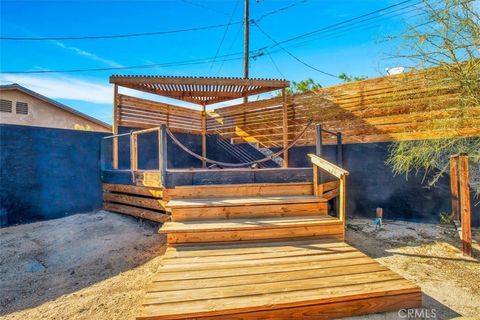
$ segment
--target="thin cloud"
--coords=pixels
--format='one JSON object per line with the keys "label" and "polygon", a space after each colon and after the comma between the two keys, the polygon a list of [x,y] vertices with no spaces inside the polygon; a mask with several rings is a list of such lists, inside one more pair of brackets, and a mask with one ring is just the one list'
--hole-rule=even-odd
{"label": "thin cloud", "polygon": [[65,76],[50,76],[36,75],[36,76],[12,74],[2,74],[0,77],[1,84],[17,83],[29,89],[53,99],[63,99],[83,101],[91,103],[102,104],[111,104],[112,90],[111,86]]}
{"label": "thin cloud", "polygon": [[97,55],[79,48],[71,46],[66,45],[62,42],[53,40],[52,43],[61,48],[71,51],[75,52],[78,55],[88,58],[92,60],[97,61],[112,67],[122,67],[124,66],[112,60],[106,59],[101,57]]}
{"label": "thin cloud", "polygon": [[[55,99],[62,99],[80,101],[97,104],[107,104],[111,105],[112,101],[112,86],[108,84],[106,79],[103,83],[88,81],[69,76],[61,75],[31,75],[9,74],[0,74],[0,84],[7,84],[16,83],[50,98]],[[160,102],[171,103],[182,106],[193,108],[199,108],[198,106],[182,101],[159,96],[127,88],[119,88],[120,93],[133,96]]]}

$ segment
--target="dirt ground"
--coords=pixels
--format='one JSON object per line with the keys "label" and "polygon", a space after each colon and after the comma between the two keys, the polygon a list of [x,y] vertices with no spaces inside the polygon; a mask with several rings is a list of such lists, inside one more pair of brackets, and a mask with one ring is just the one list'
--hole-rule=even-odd
{"label": "dirt ground", "polygon": [[[133,319],[143,295],[143,289],[160,264],[161,256],[165,249],[165,238],[157,234],[158,225],[115,214],[100,211],[96,213],[74,215],[60,219],[0,229],[0,319]],[[420,285],[424,293],[424,309],[431,313],[433,308],[436,319],[450,319],[463,316],[480,319],[480,250],[480,233],[477,229],[474,233],[474,246],[475,258],[464,258],[458,248],[458,235],[452,227],[412,223],[386,221],[382,228],[376,231],[369,220],[351,218],[348,222],[347,241],[378,261]],[[401,319],[397,312],[392,312],[349,319]]]}

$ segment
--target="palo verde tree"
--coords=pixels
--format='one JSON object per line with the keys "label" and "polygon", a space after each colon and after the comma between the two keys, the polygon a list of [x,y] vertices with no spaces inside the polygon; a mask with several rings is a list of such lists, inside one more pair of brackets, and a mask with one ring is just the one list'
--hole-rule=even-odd
{"label": "palo verde tree", "polygon": [[345,83],[359,81],[367,79],[369,77],[363,76],[352,76],[345,73],[341,73],[338,77],[340,79],[344,81]]}
{"label": "palo verde tree", "polygon": [[309,79],[302,80],[298,82],[294,81],[291,82],[290,86],[286,90],[287,94],[292,94],[303,93],[322,88],[322,87],[319,83],[315,82],[312,78],[307,78]]}
{"label": "palo verde tree", "polygon": [[[429,68],[432,72],[418,72],[424,76],[423,82],[430,88],[443,87],[453,88],[457,94],[455,98],[447,101],[440,99],[432,103],[441,103],[434,109],[441,112],[450,112],[451,116],[447,119],[441,120],[430,119],[432,124],[432,139],[413,141],[400,141],[393,144],[390,149],[390,154],[387,162],[396,174],[405,174],[423,172],[429,185],[434,185],[438,180],[448,169],[449,157],[454,154],[465,153],[469,154],[471,173],[471,186],[475,189],[478,197],[480,191],[479,180],[480,152],[480,137],[468,137],[468,133],[464,134],[455,134],[462,131],[466,124],[479,123],[480,107],[480,61],[479,57],[480,39],[480,7],[478,1],[464,0],[452,0],[434,1],[424,0],[422,6],[421,21],[416,21],[415,25],[408,27],[401,38],[404,46],[396,56],[411,63],[414,71]],[[449,137],[435,136],[435,132],[454,132]]]}

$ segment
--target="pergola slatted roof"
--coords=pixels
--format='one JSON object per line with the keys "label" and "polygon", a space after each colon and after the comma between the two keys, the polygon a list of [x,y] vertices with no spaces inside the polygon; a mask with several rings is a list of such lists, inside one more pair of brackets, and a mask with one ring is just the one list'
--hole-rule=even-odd
{"label": "pergola slatted roof", "polygon": [[234,78],[212,77],[179,77],[157,76],[130,76],[114,75],[110,77],[110,83],[129,88],[185,101],[202,105],[207,105],[240,98],[256,94],[259,94],[285,88],[289,86],[289,81],[285,80],[271,79],[254,79]]}

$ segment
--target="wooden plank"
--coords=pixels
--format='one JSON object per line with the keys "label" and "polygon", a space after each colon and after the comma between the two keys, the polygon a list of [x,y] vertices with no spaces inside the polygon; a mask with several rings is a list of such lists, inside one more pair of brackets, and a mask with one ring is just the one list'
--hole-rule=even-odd
{"label": "wooden plank", "polygon": [[[118,113],[118,87],[117,85],[113,85],[113,110],[112,115],[113,113],[112,126],[112,135],[117,135],[118,133],[118,122],[119,118]],[[112,138],[112,168],[114,169],[118,169],[118,138]]]}
{"label": "wooden plank", "polygon": [[138,169],[138,146],[137,144],[138,140],[138,136],[136,135],[131,135],[130,138],[130,156],[131,170],[133,171],[137,171]]}
{"label": "wooden plank", "polygon": [[322,184],[323,189],[324,193],[331,190],[338,188],[340,184],[340,182],[339,180],[336,180],[328,182]]}
{"label": "wooden plank", "polygon": [[250,275],[223,277],[218,277],[212,282],[212,278],[204,279],[194,279],[166,281],[155,281],[147,287],[147,292],[164,292],[182,290],[190,290],[210,288],[217,288],[229,286],[236,286],[258,284],[272,284],[276,282],[312,279],[357,274],[384,271],[389,269],[374,262],[368,264],[360,265],[345,266],[334,268],[319,268],[303,270],[296,270],[292,271],[288,270],[260,276],[258,274]]}
{"label": "wooden plank", "polygon": [[167,127],[164,123],[160,128],[160,130],[158,133],[158,149],[159,155],[158,153],[159,167],[159,183],[163,188],[166,186],[167,182],[168,157],[168,148],[167,131]]}
{"label": "wooden plank", "polygon": [[455,220],[460,220],[459,200],[458,179],[458,157],[454,156],[450,158],[450,179],[451,193],[452,209],[452,213]]}
{"label": "wooden plank", "polygon": [[310,195],[305,195],[301,196],[274,196],[232,198],[208,198],[186,199],[182,199],[172,200],[168,202],[168,206],[172,208],[206,207],[239,206],[249,206],[269,204],[278,204],[301,203],[313,203],[321,201],[323,199]]}
{"label": "wooden plank", "polygon": [[[163,260],[163,265],[182,264],[189,264],[187,263],[198,264],[220,261],[238,261],[255,260],[262,259],[311,255],[328,254],[347,252],[353,252],[355,249],[341,242],[337,242],[337,245],[325,247],[315,246],[315,251],[310,248],[288,248],[288,250],[284,250],[261,252],[255,252],[236,254],[217,254],[217,251],[213,256],[212,253],[205,250],[195,250],[199,253],[195,256],[185,256],[181,255],[175,256],[171,252],[169,256],[165,256]],[[174,248],[185,248],[186,246],[171,247]],[[202,257],[201,253],[206,251],[206,255]],[[208,245],[197,245],[197,247],[204,247]],[[190,248],[191,244],[187,247]],[[331,241],[333,239],[327,239]]]}
{"label": "wooden plank", "polygon": [[345,170],[333,164],[328,161],[313,154],[308,154],[308,156],[313,164],[317,166],[324,171],[329,173],[338,178],[340,178],[345,175],[348,175],[348,171]]}
{"label": "wooden plank", "polygon": [[273,283],[265,282],[235,286],[226,286],[218,289],[214,288],[198,288],[190,290],[187,296],[183,290],[163,292],[148,292],[144,303],[149,304],[159,302],[163,304],[203,300],[205,296],[210,298],[208,300],[235,297],[239,298],[247,296],[264,295],[302,290],[306,291],[316,289],[330,288],[331,289],[343,286],[374,283],[384,281],[401,280],[405,281],[401,276],[387,269],[380,269],[373,272],[361,273],[354,273],[343,275],[320,277],[314,277],[307,279],[299,279],[292,281],[288,278],[281,281],[277,281]]}
{"label": "wooden plank", "polygon": [[162,176],[160,171],[156,171],[152,172],[145,171],[143,172],[138,172],[137,184],[142,185],[140,186],[159,188],[163,188],[162,180]]}
{"label": "wooden plank", "polygon": [[203,220],[244,218],[261,217],[269,217],[274,216],[278,217],[299,216],[318,214],[327,214],[327,202],[315,202],[313,203],[290,203],[257,205],[253,206],[249,205],[239,206],[223,206],[212,207],[172,208],[167,205],[167,206],[171,211],[173,221]]}
{"label": "wooden plank", "polygon": [[103,200],[106,202],[111,202],[124,204],[136,206],[140,207],[165,211],[164,202],[160,199],[149,198],[133,196],[133,195],[120,194],[110,193],[103,193]]}
{"label": "wooden plank", "polygon": [[391,280],[377,281],[373,279],[364,279],[363,281],[354,276],[339,280],[344,286],[340,286],[333,290],[329,287],[322,287],[322,283],[316,286],[312,283],[306,284],[310,289],[292,291],[286,292],[286,291],[267,294],[251,295],[245,297],[239,296],[229,297],[209,300],[209,304],[205,304],[205,300],[187,301],[172,303],[161,303],[162,299],[154,298],[149,300],[148,295],[144,303],[144,308],[139,318],[142,319],[148,318],[148,314],[159,314],[167,316],[172,316],[180,314],[190,317],[198,317],[216,315],[223,315],[224,317],[232,313],[258,311],[327,303],[339,301],[348,301],[369,298],[408,293],[418,293],[418,288],[414,286],[409,282],[403,279],[394,278],[394,276],[384,275],[385,279]]}
{"label": "wooden plank", "polygon": [[339,196],[340,194],[340,187],[338,187],[338,188],[330,190],[330,191],[323,193],[322,197],[327,200],[330,200]]}
{"label": "wooden plank", "polygon": [[469,175],[469,171],[468,156],[464,154],[459,155],[459,159],[460,193],[460,205],[461,215],[462,237],[462,250],[463,254],[468,256],[472,256],[472,249],[471,226],[471,217],[470,196]]}
{"label": "wooden plank", "polygon": [[[289,143],[289,138],[288,140],[289,135],[288,128],[288,116],[287,111],[288,113],[287,106],[288,108],[286,97],[286,91],[284,87],[282,90],[282,99],[283,97],[282,106],[282,113],[283,135],[283,148],[287,148]],[[286,149],[283,153],[283,167],[288,168],[289,160],[289,153]]]}
{"label": "wooden plank", "polygon": [[346,218],[346,176],[342,175],[340,179],[339,194],[339,209],[338,216],[341,221],[343,221],[343,224],[345,224]]}
{"label": "wooden plank", "polygon": [[[249,261],[253,263],[249,268],[256,269],[246,274],[250,275],[255,274],[260,277],[263,272],[265,266],[262,265],[260,259],[270,259],[269,261],[276,259],[280,259],[288,262],[282,264],[282,268],[276,269],[276,272],[290,271],[289,266],[296,263],[292,260],[297,257],[301,259],[308,257],[312,259],[316,259],[321,255],[330,255],[330,259],[325,261],[343,260],[335,266],[351,265],[347,256],[351,257],[355,249],[347,246],[337,247],[328,248],[316,251],[310,250],[297,250],[281,252],[277,252],[253,254],[243,255],[240,257],[234,255],[218,256],[209,256],[205,258],[197,257],[167,259],[162,262],[162,266],[169,266],[175,270],[176,266],[184,266],[188,264],[192,265],[191,271],[209,270],[207,269],[198,269],[201,264],[208,264],[212,265],[219,262],[223,263],[230,262],[229,269],[236,269],[241,268],[234,262],[243,261]],[[299,270],[306,270],[322,268],[331,268],[324,266],[323,260],[313,265],[306,266],[302,264],[303,268]],[[170,276],[174,276],[181,271],[172,271],[167,275],[161,279],[171,281]],[[220,277],[215,271],[211,271],[211,275],[204,273],[205,278],[216,278]],[[211,270],[222,270],[213,266]],[[159,277],[156,281],[161,281]],[[264,270],[269,270],[269,267]]]}
{"label": "wooden plank", "polygon": [[[418,308],[422,306],[422,297],[421,293],[409,293],[407,294],[402,294],[352,300],[353,301],[340,301],[306,306],[292,307],[271,310],[255,311],[244,313],[229,314],[228,318],[234,320],[272,319],[279,320],[305,319],[314,320],[323,320],[336,319],[345,317],[360,316],[372,313],[377,313]],[[206,320],[213,320],[224,319],[224,316],[211,316],[199,318]]]}
{"label": "wooden plank", "polygon": [[171,222],[162,226],[162,227],[159,231],[162,233],[170,233],[192,231],[197,231],[201,232],[210,231],[221,230],[223,231],[245,229],[251,230],[267,228],[273,229],[297,226],[320,225],[336,224],[340,221],[338,219],[327,215],[312,215],[310,216],[288,217],[258,218],[254,219],[239,219],[217,220],[192,221],[178,222]]}
{"label": "wooden plank", "polygon": [[308,240],[291,240],[287,242],[283,241],[277,242],[272,241],[267,243],[236,243],[228,245],[221,244],[199,245],[194,245],[173,247],[169,247],[165,253],[163,258],[166,259],[174,258],[195,257],[220,256],[226,257],[228,255],[232,255],[241,256],[251,254],[278,252],[283,252],[309,249],[314,250],[321,250],[324,248],[335,248],[349,246],[345,243],[336,241],[321,239],[314,240],[310,239]]}
{"label": "wooden plank", "polygon": [[146,209],[129,206],[127,205],[111,203],[103,202],[103,209],[108,211],[125,214],[133,216],[140,218],[162,223],[170,220],[170,216],[166,214],[159,212]]}
{"label": "wooden plank", "polygon": [[143,187],[131,185],[113,184],[103,183],[102,186],[104,192],[113,192],[131,194],[138,195],[147,196],[155,198],[162,198],[163,196],[164,189],[161,188]]}
{"label": "wooden plank", "polygon": [[[346,259],[352,259],[366,257],[366,255],[358,251],[354,250],[350,252],[340,252],[332,251],[327,253],[289,257],[282,257],[266,259],[256,260],[224,261],[218,261],[210,263],[194,264],[189,263],[183,264],[164,264],[162,267],[162,272],[177,272],[186,271],[190,272],[203,270],[207,270],[212,273],[217,272],[212,270],[234,269],[243,268],[253,268],[266,266],[281,265],[296,263],[307,263],[311,262],[320,263],[337,259],[341,260]],[[330,238],[330,240],[338,240]],[[318,239],[310,239],[314,241]]]}
{"label": "wooden plank", "polygon": [[200,115],[200,111],[192,109],[170,104],[140,98],[126,95],[122,94],[119,94],[119,100],[122,105],[135,106],[140,107],[144,109],[155,111],[162,109],[167,110],[174,114],[178,114],[191,115],[195,114]]}
{"label": "wooden plank", "polygon": [[[147,123],[148,122],[128,121],[124,120],[120,120],[119,122],[119,126],[126,127],[143,128],[147,128],[160,125],[161,123],[157,122]],[[193,129],[189,129],[174,127],[170,127],[169,129],[173,132],[189,133],[194,134],[199,134],[201,130]]]}
{"label": "wooden plank", "polygon": [[227,197],[246,197],[269,196],[312,195],[312,184],[308,182],[303,182],[301,183],[262,183],[246,184],[224,185],[182,186],[169,189],[164,190],[165,198],[172,199],[211,197],[216,198],[220,195]]}
{"label": "wooden plank", "polygon": [[324,268],[336,268],[346,266],[355,266],[367,264],[371,262],[371,258],[364,256],[360,256],[356,253],[356,257],[352,257],[354,254],[350,254],[348,258],[340,259],[332,259],[323,261],[320,263],[314,260],[313,261],[301,262],[281,263],[269,265],[263,265],[251,266],[247,268],[241,267],[237,268],[215,269],[217,271],[204,270],[176,271],[157,273],[154,277],[153,281],[178,281],[190,279],[210,279],[213,283],[217,277],[224,277],[250,275],[256,275],[261,278],[264,275],[279,272],[301,270],[321,269]]}
{"label": "wooden plank", "polygon": [[313,166],[313,194],[316,196],[321,196],[323,193],[323,191],[319,185],[319,175],[318,168],[317,166]]}
{"label": "wooden plank", "polygon": [[135,76],[131,77],[127,76],[110,76],[110,83],[115,83],[119,85],[144,83],[147,84],[185,85],[195,85],[199,86],[203,85],[218,86],[240,86],[255,87],[259,86],[261,87],[276,88],[280,89],[289,85],[289,81],[283,80],[257,79],[227,78],[187,77],[161,77],[139,76]]}
{"label": "wooden plank", "polygon": [[333,238],[343,240],[343,224],[338,222],[334,224],[307,226],[276,228],[266,228],[258,229],[253,232],[250,230],[240,230],[197,232],[185,232],[167,233],[167,240],[169,244],[184,243],[200,243],[217,242],[240,241],[267,240],[287,239],[296,238],[316,237]]}
{"label": "wooden plank", "polygon": [[[205,103],[202,107],[201,120],[201,125],[202,145],[202,156],[203,158],[207,158],[207,146],[206,133],[207,129],[206,118],[206,108]],[[206,168],[207,165],[206,160],[202,160],[202,168]]]}

